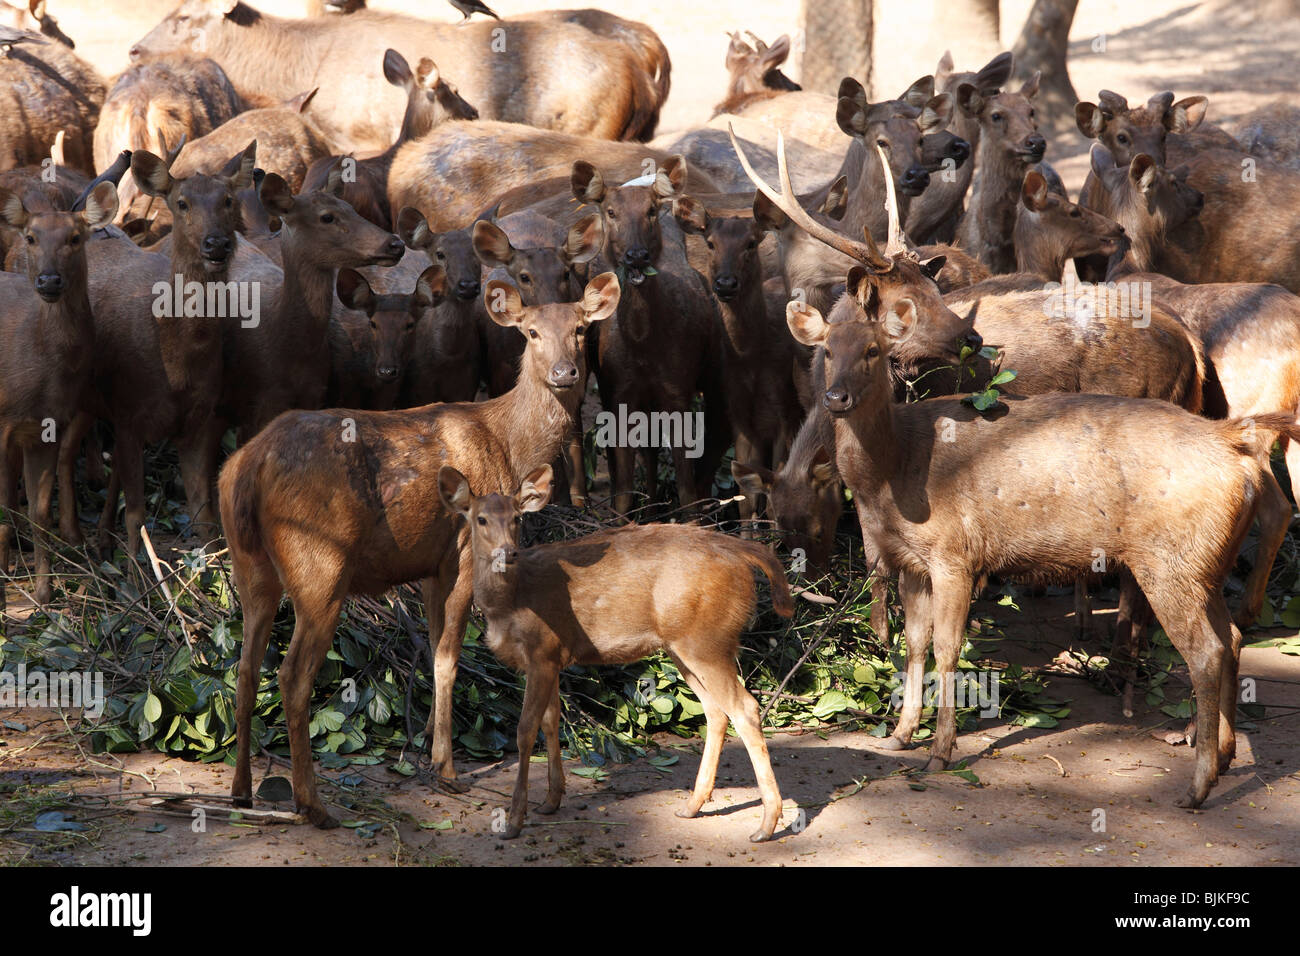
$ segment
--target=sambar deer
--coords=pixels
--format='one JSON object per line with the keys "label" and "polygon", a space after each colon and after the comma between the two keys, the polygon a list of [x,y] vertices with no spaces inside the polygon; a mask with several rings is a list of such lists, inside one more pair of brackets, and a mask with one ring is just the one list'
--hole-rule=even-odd
{"label": "sambar deer", "polygon": [[484,293],[493,320],[516,328],[528,341],[519,382],[507,395],[481,403],[435,404],[407,411],[369,412],[348,410],[294,411],[280,416],[228,460],[220,477],[220,505],[245,624],[237,693],[237,758],[232,793],[238,806],[251,804],[250,726],[261,666],[280,599],[287,592],[294,607],[296,627],[278,676],[289,728],[294,797],[299,808],[319,827],[337,825],[316,796],[308,723],[313,680],[331,645],[344,601],[349,594],[378,593],[403,582],[421,580],[435,667],[434,706],[424,732],[432,741],[433,770],[447,780],[456,777],[451,754],[452,690],[472,596],[472,560],[468,541],[438,497],[437,469],[450,464],[467,476],[478,492],[509,491],[558,454],[581,398],[575,387],[583,376],[585,328],[612,316],[621,295],[616,277],[608,272],[591,280],[580,303],[524,308],[516,290],[504,283],[491,283]]}
{"label": "sambar deer", "polygon": [[[912,311],[888,308],[880,294],[895,266],[868,239],[856,249],[863,268],[849,279],[868,320],[829,322],[799,302],[790,304],[787,320],[796,339],[827,350],[826,406],[835,420],[836,462],[853,496],[864,535],[890,570],[900,571],[908,654],[904,707],[888,748],[906,748],[920,723],[923,672],[932,641],[941,684],[929,770],[946,768],[955,743],[954,677],[974,585],[983,573],[1045,577],[1086,572],[1099,550],[1132,573],[1190,669],[1197,703],[1198,735],[1194,779],[1179,806],[1199,807],[1235,755],[1236,673],[1241,637],[1229,617],[1221,589],[1265,481],[1251,436],[1257,430],[1300,437],[1293,413],[1261,415],[1252,421],[1208,421],[1164,402],[1095,395],[1051,394],[1011,400],[989,417],[952,397],[899,406],[893,399],[887,354],[916,324]],[[756,181],[796,221],[819,227],[799,206],[782,163],[781,194]],[[1078,460],[1102,463],[1081,472]],[[1011,475],[1007,461],[1024,463]]]}
{"label": "sambar deer", "polygon": [[764,815],[750,842],[769,840],[781,816],[781,799],[762,733],[758,705],[738,680],[735,661],[741,636],[756,608],[752,570],[762,571],[771,584],[774,610],[783,617],[792,617],[793,605],[783,569],[769,547],[691,525],[646,525],[598,532],[581,538],[519,549],[521,514],[541,509],[550,498],[552,471],[545,465],[525,478],[517,494],[474,495],[465,476],[449,465],[439,471],[439,491],[445,508],[465,519],[471,542],[474,599],[487,618],[486,643],[498,658],[526,674],[525,694],[518,728],[519,768],[503,839],[518,837],[526,818],[529,763],[540,726],[545,732],[548,754],[548,794],[538,813],[553,814],[564,797],[564,774],[558,730],[560,718],[559,673],[565,666],[628,664],[661,650],[667,653],[702,704],[707,720],[707,736],[693,794],[678,817],[694,818],[711,796],[728,722],[735,726],[755,769]]}

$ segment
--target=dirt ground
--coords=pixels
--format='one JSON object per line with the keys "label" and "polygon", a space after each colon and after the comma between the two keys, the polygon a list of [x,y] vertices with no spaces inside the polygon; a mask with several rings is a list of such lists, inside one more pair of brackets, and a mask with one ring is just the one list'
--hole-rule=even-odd
{"label": "dirt ground", "polygon": [[[1183,724],[1140,702],[1134,720],[1120,718],[1117,698],[1063,672],[1047,674],[1048,694],[1073,708],[1059,727],[1049,730],[1015,727],[991,718],[958,738],[956,754],[979,777],[978,787],[950,773],[914,777],[927,758],[924,747],[900,754],[876,752],[875,739],[860,731],[769,736],[773,766],[785,800],[776,840],[758,846],[746,842],[761,814],[749,758],[734,736],[726,744],[713,800],[697,820],[678,819],[698,766],[699,741],[659,736],[660,752],[681,758],[662,770],[645,760],[608,767],[608,778],[598,782],[573,774],[582,764],[566,760],[567,797],[556,815],[531,814],[521,838],[503,842],[491,828],[508,804],[518,762],[512,754],[497,764],[459,764],[472,787],[465,795],[433,792],[425,781],[373,766],[321,772],[322,794],[349,828],[322,831],[303,825],[233,823],[210,814],[204,832],[193,832],[191,817],[123,810],[152,792],[228,795],[233,768],[167,759],[155,752],[117,757],[81,753],[54,712],[0,711],[0,720],[25,724],[27,731],[0,730],[0,786],[14,795],[88,826],[84,832],[50,834],[0,828],[0,862],[106,865],[523,865],[833,865],[894,864],[1258,866],[1300,863],[1300,660],[1272,648],[1246,649],[1240,673],[1255,680],[1267,716],[1242,727],[1236,761],[1199,812],[1173,806],[1191,778],[1192,752],[1151,736]],[[1020,613],[984,606],[1007,630],[999,654],[1024,665],[1045,666],[1069,643],[1069,599],[1038,599]],[[288,775],[284,761],[254,760],[254,787],[268,774]],[[538,763],[531,772],[532,807],[545,795],[545,766]],[[1247,640],[1294,636],[1293,630],[1252,631]]]}
{"label": "dirt ground", "polygon": [[[959,737],[957,750],[982,782],[978,787],[950,774],[910,777],[926,760],[924,748],[900,754],[873,752],[875,740],[861,731],[773,736],[768,741],[786,807],[777,841],[757,846],[745,841],[760,817],[752,770],[739,741],[728,740],[714,800],[699,820],[681,820],[672,814],[684,801],[698,765],[699,741],[660,737],[659,746],[681,759],[662,770],[644,761],[611,767],[603,782],[569,774],[566,803],[552,819],[532,815],[521,839],[503,842],[492,832],[493,812],[507,806],[516,758],[489,765],[460,764],[474,786],[464,796],[433,792],[425,781],[375,767],[323,773],[337,816],[361,827],[323,832],[304,825],[259,825],[208,818],[206,832],[194,833],[189,818],[125,812],[122,797],[159,791],[228,794],[232,768],[179,761],[152,752],[118,758],[83,752],[55,713],[28,710],[0,712],[0,792],[13,807],[25,799],[60,809],[58,793],[77,793],[64,812],[88,830],[50,834],[0,821],[0,862],[116,864],[584,864],[770,865],[887,863],[1268,865],[1300,863],[1300,660],[1268,648],[1245,650],[1241,675],[1256,678],[1268,715],[1242,732],[1235,764],[1199,812],[1179,811],[1173,803],[1191,778],[1192,755],[1150,735],[1176,722],[1140,702],[1134,720],[1121,719],[1117,699],[1064,672],[1048,677],[1051,696],[1069,700],[1073,712],[1055,730],[1027,729],[989,720]],[[1138,4],[1083,0],[1072,37],[1072,76],[1080,96],[1091,99],[1102,86],[1141,100],[1160,89],[1211,96],[1211,120],[1223,122],[1292,91],[1300,23],[1251,18],[1248,7],[1216,9],[1169,0]],[[674,60],[673,91],[660,129],[665,133],[704,123],[723,88],[724,31],[743,26],[769,38],[798,27],[794,0],[697,3],[604,0],[602,7],[651,22],[663,35]],[[108,76],[126,64],[126,49],[173,5],[167,0],[136,0],[115,5],[110,16],[93,0],[52,0],[52,8],[83,54]],[[1044,666],[1070,641],[1068,601],[1038,598],[1006,625],[1008,658]],[[911,45],[890,34],[879,69],[902,85],[933,68],[935,38]],[[1084,178],[1087,143],[1073,135],[1053,142],[1049,156],[1074,190]],[[1030,0],[1003,2],[1003,42],[1013,41]],[[372,5],[443,17],[442,3],[378,0]],[[255,782],[289,768],[263,758],[255,762]],[[270,0],[259,7],[286,15],[302,8],[299,0]],[[497,0],[493,6],[506,15],[536,6],[523,0]],[[1251,631],[1246,640],[1294,636],[1294,630]],[[544,765],[533,772],[534,806],[544,787]]]}

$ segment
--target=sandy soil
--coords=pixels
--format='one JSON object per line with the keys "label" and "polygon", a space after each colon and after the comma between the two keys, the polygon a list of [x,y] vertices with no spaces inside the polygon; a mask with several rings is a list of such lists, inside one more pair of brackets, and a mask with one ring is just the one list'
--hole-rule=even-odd
{"label": "sandy soil", "polygon": [[[44,784],[42,810],[60,808],[57,793],[76,792],[63,811],[90,828],[76,835],[0,831],[0,862],[124,865],[311,864],[517,865],[522,864],[793,865],[797,864],[1300,865],[1300,659],[1271,648],[1244,651],[1241,675],[1255,678],[1268,715],[1240,733],[1238,759],[1199,812],[1173,806],[1191,778],[1192,752],[1153,738],[1152,731],[1182,724],[1140,704],[1134,720],[1121,719],[1116,698],[1064,673],[1048,674],[1048,694],[1070,703],[1072,714],[1053,730],[1027,729],[988,719],[958,738],[957,752],[981,780],[977,787],[951,774],[911,776],[927,760],[924,748],[900,754],[874,752],[875,739],[860,731],[768,737],[785,810],[775,841],[755,846],[745,840],[761,816],[752,770],[741,743],[731,737],[725,747],[714,798],[697,820],[677,819],[697,770],[700,742],[661,735],[658,746],[681,759],[663,772],[643,760],[613,767],[600,783],[572,774],[581,763],[566,760],[568,796],[554,817],[531,816],[520,839],[504,842],[492,831],[493,817],[507,807],[518,764],[513,756],[491,765],[460,764],[474,786],[464,795],[433,792],[425,781],[373,767],[321,772],[323,792],[340,820],[372,824],[375,832],[278,824],[257,826],[208,816],[205,833],[193,833],[190,817],[126,811],[127,797],[154,791],[227,795],[233,771],[224,765],[203,765],[147,754],[85,757],[49,712],[0,712],[0,719],[26,723],[27,732],[0,731],[0,787]],[[1068,598],[1039,599],[1020,614],[989,606],[981,609],[1007,625],[1000,653],[1012,662],[1043,667],[1068,643]],[[267,774],[287,775],[285,762],[254,759],[255,788]],[[544,795],[544,764],[534,764],[530,791],[534,808]],[[1276,628],[1248,639],[1293,636]]]}

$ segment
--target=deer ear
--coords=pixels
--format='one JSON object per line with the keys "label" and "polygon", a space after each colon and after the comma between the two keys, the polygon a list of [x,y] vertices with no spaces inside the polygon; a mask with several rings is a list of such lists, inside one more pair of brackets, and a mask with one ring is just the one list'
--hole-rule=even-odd
{"label": "deer ear", "polygon": [[917,123],[923,132],[931,132],[940,130],[946,127],[952,118],[954,107],[952,94],[944,93],[933,97],[926,102]]}
{"label": "deer ear", "polygon": [[1163,122],[1167,130],[1174,133],[1182,134],[1198,127],[1205,117],[1208,109],[1208,99],[1203,96],[1192,96],[1184,99],[1172,105],[1164,114]]}
{"label": "deer ear", "polygon": [[673,216],[684,232],[697,235],[704,235],[708,229],[709,218],[704,204],[688,196],[684,196],[675,200],[673,204]]}
{"label": "deer ear", "polygon": [[603,220],[599,215],[593,214],[582,218],[570,228],[561,251],[561,257],[570,265],[587,263],[599,253],[604,241]]}
{"label": "deer ear", "polygon": [[1132,160],[1129,169],[1129,177],[1141,192],[1145,195],[1149,193],[1155,182],[1157,165],[1154,159],[1147,154],[1140,154]]}
{"label": "deer ear", "polygon": [[570,182],[572,191],[576,199],[582,203],[599,203],[603,200],[605,193],[605,187],[602,176],[590,163],[583,160],[577,160],[571,169]]}
{"label": "deer ear", "polygon": [[937,282],[938,277],[943,268],[946,264],[946,255],[936,255],[919,263],[919,267],[923,274],[932,280]]}
{"label": "deer ear", "polygon": [[917,320],[915,306],[911,298],[900,298],[884,317],[882,326],[892,342],[899,342],[909,337],[915,328]]}
{"label": "deer ear", "polygon": [[524,308],[520,294],[512,284],[501,280],[491,280],[484,291],[484,301],[488,314],[495,323],[504,327],[518,327],[524,318]]}
{"label": "deer ear", "polygon": [[441,83],[440,72],[435,62],[428,57],[424,57],[419,62],[416,73],[416,82],[422,89],[435,90]]}
{"label": "deer ear", "polygon": [[842,175],[832,182],[828,190],[827,196],[820,207],[821,211],[830,218],[837,221],[841,220],[846,212],[848,195],[847,182],[847,177]]}
{"label": "deer ear", "polygon": [[1039,90],[1041,75],[1041,70],[1037,70],[1022,86],[1020,90],[1020,94],[1030,99],[1034,98]]}
{"label": "deer ear", "polygon": [[408,247],[414,250],[426,250],[433,244],[434,236],[428,226],[426,218],[416,207],[402,207],[397,220],[397,232],[399,236]]}
{"label": "deer ear", "polygon": [[760,192],[756,192],[752,210],[755,219],[764,230],[775,231],[781,230],[789,220],[787,216],[765,195]]}
{"label": "deer ear", "polygon": [[28,220],[28,213],[21,199],[17,194],[6,188],[0,186],[0,217],[7,225],[19,229],[23,228]]}
{"label": "deer ear", "polygon": [[327,175],[323,191],[336,198],[343,199],[345,186],[342,167],[342,160],[338,163],[332,163]]}
{"label": "deer ear", "polygon": [[292,111],[300,114],[305,112],[319,89],[319,86],[310,90],[298,94],[284,101],[284,107]]}
{"label": "deer ear", "polygon": [[1012,52],[1004,51],[993,58],[976,73],[975,84],[979,90],[997,90],[1004,86],[1010,77],[1014,63]]}
{"label": "deer ear", "polygon": [[685,158],[680,155],[673,155],[658,168],[653,186],[653,190],[660,199],[671,199],[681,196],[684,188],[687,176],[687,164]]}
{"label": "deer ear", "polygon": [[840,128],[848,136],[860,136],[864,134],[866,129],[866,113],[863,105],[854,98],[841,96],[837,101],[836,120]]}
{"label": "deer ear", "polygon": [[164,161],[154,154],[146,150],[138,149],[131,153],[131,167],[132,176],[142,192],[153,197],[164,198],[170,190],[173,180]]}
{"label": "deer ear", "polygon": [[1106,120],[1104,112],[1097,104],[1086,102],[1081,102],[1076,104],[1074,109],[1076,125],[1078,129],[1085,137],[1095,139],[1099,137],[1105,125]]}
{"label": "deer ear", "polygon": [[751,501],[770,492],[774,478],[773,473],[759,465],[752,465],[733,460],[731,467],[731,473],[738,486]]}
{"label": "deer ear", "polygon": [[109,224],[117,214],[119,204],[116,186],[110,181],[105,181],[96,185],[87,197],[80,215],[86,226],[90,228],[96,228]]}
{"label": "deer ear", "polygon": [[231,188],[236,191],[248,188],[253,185],[256,162],[257,141],[255,138],[242,152],[231,158],[221,172],[230,182]]}
{"label": "deer ear", "polygon": [[972,84],[963,83],[958,86],[955,97],[957,106],[962,112],[972,117],[978,117],[984,106],[985,100],[982,94]]}
{"label": "deer ear", "polygon": [[616,311],[621,295],[621,290],[616,273],[606,272],[595,276],[586,286],[579,306],[583,314],[585,323],[589,324],[607,319]]}
{"label": "deer ear", "polygon": [[374,301],[373,293],[366,279],[358,272],[350,268],[341,268],[336,279],[336,290],[339,300],[349,309],[368,312]]}
{"label": "deer ear", "polygon": [[954,62],[950,49],[945,51],[938,62],[935,73],[936,88],[941,86],[943,81],[954,71]]}
{"label": "deer ear", "polygon": [[1021,200],[1025,208],[1033,212],[1040,212],[1047,207],[1048,185],[1046,180],[1040,172],[1031,169],[1026,174],[1022,184]]}
{"label": "deer ear", "polygon": [[791,49],[791,41],[788,34],[782,34],[766,49],[759,52],[764,72],[778,67],[787,60]]}
{"label": "deer ear", "polygon": [[486,220],[480,220],[474,223],[472,231],[472,244],[476,255],[483,264],[491,267],[495,266],[508,267],[516,252],[505,232],[498,226]]}
{"label": "deer ear", "polygon": [[453,467],[444,465],[439,471],[438,477],[439,495],[445,506],[453,512],[464,517],[468,517],[472,496],[467,479]]}
{"label": "deer ear", "polygon": [[926,75],[915,81],[899,98],[910,106],[920,109],[933,97],[935,87],[934,76]]}
{"label": "deer ear", "polygon": [[448,289],[448,279],[444,268],[440,265],[435,264],[422,272],[417,281],[413,297],[413,306],[422,311],[440,304],[446,297]]}
{"label": "deer ear", "polygon": [[391,85],[405,89],[409,89],[413,82],[413,77],[407,60],[397,51],[390,48],[385,51],[382,68],[385,79]]}
{"label": "deer ear", "polygon": [[823,444],[817,448],[808,466],[808,477],[815,491],[820,491],[828,485],[837,480],[836,469],[832,457]]}
{"label": "deer ear", "polygon": [[846,280],[845,290],[870,317],[874,317],[874,308],[878,303],[878,295],[876,286],[871,273],[862,266],[853,266],[848,273]]}
{"label": "deer ear", "polygon": [[726,69],[731,73],[738,72],[756,52],[743,40],[739,32],[729,33],[729,42],[725,62]]}
{"label": "deer ear", "polygon": [[1090,167],[1093,174],[1099,178],[1103,177],[1107,171],[1115,168],[1117,164],[1114,157],[1106,147],[1100,143],[1094,143],[1090,151]]}
{"label": "deer ear", "polygon": [[553,487],[553,473],[551,464],[544,464],[529,474],[523,481],[516,497],[516,502],[523,512],[535,512],[540,510],[549,502]]}
{"label": "deer ear", "polygon": [[823,343],[829,330],[829,326],[816,308],[802,301],[793,300],[787,303],[786,312],[787,324],[794,338],[803,345],[816,346]]}
{"label": "deer ear", "polygon": [[855,101],[860,105],[865,106],[867,99],[864,87],[859,81],[850,76],[844,76],[841,81],[837,93],[837,99],[843,99],[847,98]]}

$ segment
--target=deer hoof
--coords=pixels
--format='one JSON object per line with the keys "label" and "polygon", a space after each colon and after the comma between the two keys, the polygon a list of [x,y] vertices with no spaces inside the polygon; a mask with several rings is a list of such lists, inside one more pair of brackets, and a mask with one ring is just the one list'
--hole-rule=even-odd
{"label": "deer hoof", "polygon": [[943,758],[939,756],[932,756],[925,766],[924,772],[931,773],[944,772],[947,768],[947,761]]}
{"label": "deer hoof", "polygon": [[517,838],[520,834],[522,829],[521,825],[511,824],[507,826],[506,830],[501,833],[500,838],[503,840],[508,840]]}
{"label": "deer hoof", "polygon": [[751,834],[748,839],[752,843],[760,843],[768,841],[772,834],[763,829],[760,829]]}
{"label": "deer hoof", "polygon": [[549,798],[535,810],[536,812],[543,815],[550,815],[555,813],[558,809],[562,799],[557,797],[553,800]]}
{"label": "deer hoof", "polygon": [[232,796],[232,803],[234,807],[241,809],[251,809],[253,806],[253,802],[251,796]]}
{"label": "deer hoof", "polygon": [[1174,804],[1178,807],[1188,809],[1193,809],[1197,808],[1201,805],[1203,798],[1197,797],[1193,791],[1189,791],[1184,795],[1176,799]]}
{"label": "deer hoof", "polygon": [[909,748],[910,744],[896,736],[892,735],[882,739],[875,745],[878,749],[886,751],[901,751]]}
{"label": "deer hoof", "polygon": [[322,807],[318,806],[314,806],[299,811],[305,815],[310,823],[320,829],[332,829],[339,827],[339,822]]}
{"label": "deer hoof", "polygon": [[675,811],[675,816],[686,819],[691,819],[696,817],[699,811],[688,806],[685,806]]}

